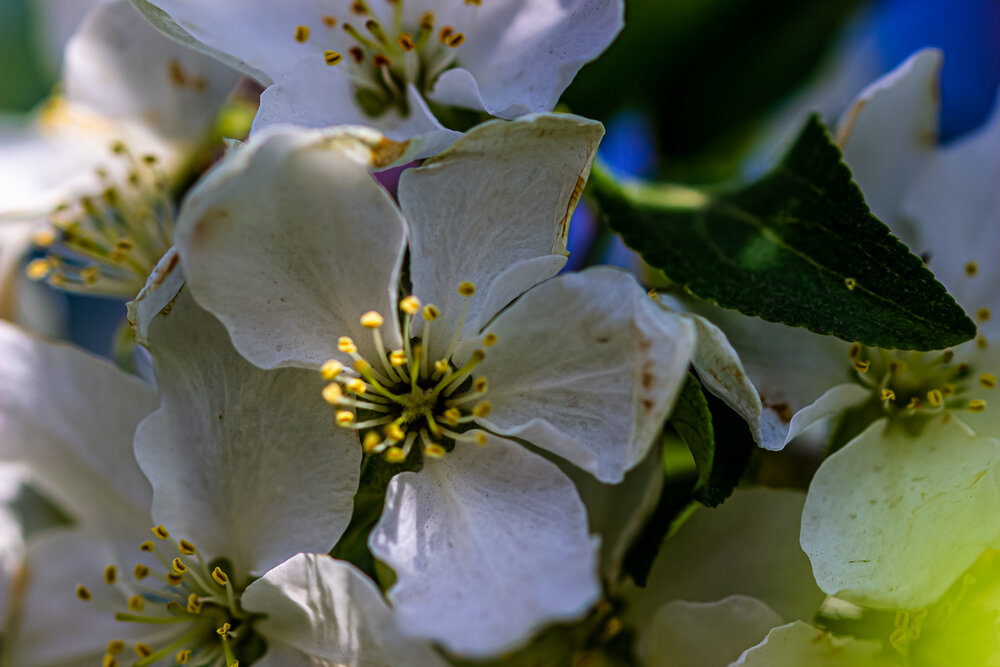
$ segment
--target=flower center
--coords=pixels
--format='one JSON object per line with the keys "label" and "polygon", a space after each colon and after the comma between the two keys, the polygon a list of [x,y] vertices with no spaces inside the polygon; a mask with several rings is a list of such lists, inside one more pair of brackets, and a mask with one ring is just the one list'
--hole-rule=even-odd
{"label": "flower center", "polygon": [[[185,540],[174,541],[162,525],[151,529],[156,539],[143,542],[139,551],[155,556],[158,566],[136,563],[131,577],[120,576],[117,565],[108,565],[103,571],[103,582],[118,593],[114,597],[97,595],[84,585],[77,585],[76,597],[114,612],[116,621],[141,625],[150,629],[149,635],[131,643],[138,660],[131,665],[144,667],[171,656],[178,666],[191,662],[208,667],[238,667],[240,655],[253,657],[253,647],[257,640],[252,629],[253,617],[241,609],[238,601],[243,589],[235,587],[224,570],[224,560],[207,564],[194,545]],[[120,655],[129,647],[127,641],[114,639],[108,642],[102,664],[106,667],[117,667]],[[121,597],[126,598],[125,609],[121,608]]]}
{"label": "flower center", "polygon": [[[436,30],[436,17],[432,11],[423,12],[416,26],[406,24],[404,16],[404,0],[386,0],[391,6],[391,16],[383,21],[366,0],[353,0],[349,10],[363,26],[363,31],[350,22],[341,22],[333,15],[324,15],[321,21],[324,28],[330,32],[340,24],[344,34],[329,34],[318,39],[323,45],[322,57],[327,65],[344,67],[354,87],[358,103],[369,116],[378,117],[393,107],[405,118],[410,112],[406,88],[411,83],[422,93],[428,91],[441,73],[455,65],[457,50],[465,41],[465,35],[448,24]],[[312,33],[308,25],[298,25],[294,31],[294,39],[303,45],[310,40]],[[464,0],[466,5],[479,6],[482,0]]]}
{"label": "flower center", "polygon": [[26,268],[30,279],[45,281],[53,287],[70,291],[132,298],[139,292],[154,267],[172,244],[174,217],[167,178],[159,168],[155,156],[148,155],[137,160],[122,142],[116,142],[110,150],[126,173],[125,186],[111,184],[106,170],[99,169],[97,174],[107,185],[99,195],[82,197],[75,205],[62,204],[51,214],[51,228],[36,232],[34,244],[46,252],[46,257],[32,260]]}
{"label": "flower center", "polygon": [[968,361],[956,362],[954,350],[933,354],[918,352],[894,352],[864,347],[859,343],[853,343],[848,352],[856,380],[872,390],[884,413],[894,421],[909,428],[919,430],[929,417],[940,415],[943,422],[949,422],[958,410],[979,413],[986,410],[987,402],[982,396],[997,386],[997,375],[987,372],[977,374],[973,367],[976,354],[981,349],[979,345]]}
{"label": "flower center", "polygon": [[[437,336],[433,325],[440,317],[440,310],[432,304],[423,305],[414,295],[402,299],[399,305],[403,348],[387,352],[381,332],[385,319],[373,310],[361,316],[361,325],[371,331],[378,358],[371,363],[361,356],[354,341],[348,337],[340,337],[338,349],[353,360],[350,369],[334,358],[326,362],[319,371],[329,383],[323,389],[323,398],[337,409],[334,420],[338,426],[358,431],[365,454],[381,454],[389,462],[400,463],[414,457],[441,458],[460,441],[470,441],[485,445],[485,436],[480,432],[468,434],[476,419],[486,417],[491,409],[490,402],[483,400],[489,386],[485,377],[473,377],[473,370],[485,359],[485,349],[478,349],[461,365],[453,358],[475,289],[472,283],[462,282],[457,290],[466,300],[444,356],[432,362],[426,353],[432,336]],[[414,335],[413,319],[419,312],[424,324],[418,336]],[[488,332],[481,341],[484,348],[493,345],[498,337]]]}

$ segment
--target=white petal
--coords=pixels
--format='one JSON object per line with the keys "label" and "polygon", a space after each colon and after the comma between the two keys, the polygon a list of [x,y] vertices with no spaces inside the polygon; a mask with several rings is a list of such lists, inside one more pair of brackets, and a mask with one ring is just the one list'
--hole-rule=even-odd
{"label": "white petal", "polygon": [[75,516],[115,536],[148,531],[151,488],[134,460],[132,445],[136,425],[157,406],[155,392],[144,383],[124,373],[110,363],[63,344],[55,344],[30,335],[9,324],[0,322],[0,415],[0,459],[24,462],[47,493]]}
{"label": "white petal", "polygon": [[286,123],[304,127],[323,128],[331,125],[352,124],[370,125],[376,127],[392,139],[399,141],[411,140],[411,145],[398,163],[403,163],[437,154],[452,144],[462,134],[443,127],[435,118],[416,88],[411,85],[407,87],[410,115],[405,118],[391,110],[376,118],[369,116],[357,105],[353,84],[342,67],[329,67],[318,55],[301,61],[262,93],[258,112],[254,119],[253,132],[271,125]]}
{"label": "white petal", "polygon": [[812,481],[802,520],[802,545],[810,557],[818,583],[823,590],[859,604],[915,610],[935,600],[1000,536],[1000,441],[969,436],[957,424],[932,421],[918,438],[911,437],[897,430],[887,432],[881,419],[823,463]]}
{"label": "white petal", "polygon": [[869,86],[861,93],[841,119],[837,129],[837,142],[843,149],[844,157],[874,214],[894,227],[894,231],[908,241],[910,237],[897,225],[899,201],[905,189],[922,164],[932,153],[936,144],[939,103],[939,77],[943,56],[938,49],[924,49],[914,54],[894,70]]}
{"label": "white petal", "polygon": [[873,641],[860,641],[849,638],[840,639],[833,637],[826,632],[802,622],[796,622],[773,629],[761,644],[749,650],[729,667],[768,667],[891,667],[897,663],[890,658],[880,659],[881,643]]}
{"label": "white petal", "polygon": [[[988,124],[976,133],[940,150],[931,157],[907,190],[902,202],[902,212],[914,227],[913,250],[929,255],[929,266],[937,278],[970,314],[984,306],[1000,312],[1000,292],[996,289],[1000,276],[1000,264],[995,260],[1000,248],[1000,199],[994,186],[1000,177],[1000,103],[998,103]],[[1000,338],[1000,318],[994,316],[991,320],[979,323],[979,331],[992,341]],[[969,277],[965,267],[970,260],[978,263],[978,275]]]}
{"label": "white petal", "polygon": [[[511,122],[493,121],[474,128],[446,152],[424,163],[420,168],[407,170],[400,178],[398,197],[410,229],[411,272],[415,296],[439,306],[442,314],[437,327],[451,332],[457,323],[465,300],[456,292],[460,281],[471,281],[477,286],[477,296],[471,300],[467,331],[472,331],[496,313],[481,310],[487,302],[480,296],[488,293],[499,274],[517,262],[565,254],[569,221],[587,177],[603,131],[601,124],[574,116],[544,114]],[[451,336],[432,338],[432,359],[441,358]],[[555,270],[549,275],[532,275],[538,280],[550,277],[558,270],[552,262],[544,267]]]}
{"label": "white petal", "polygon": [[663,485],[663,465],[659,447],[654,447],[642,462],[630,471],[620,484],[604,484],[588,473],[565,461],[557,461],[560,468],[574,483],[586,507],[591,532],[601,536],[601,575],[609,585],[614,586],[622,576],[622,562],[627,551],[632,545],[658,501]]}
{"label": "white petal", "polygon": [[476,369],[476,375],[488,378],[492,412],[482,423],[504,434],[517,436],[561,456],[596,475],[601,481],[615,483],[644,457],[673,404],[685,376],[694,345],[693,327],[688,321],[663,309],[646,295],[630,275],[611,268],[595,268],[579,274],[565,274],[534,287],[486,328],[498,336],[498,342],[487,351],[485,360]]}
{"label": "white petal", "polygon": [[736,594],[754,597],[771,607],[784,619],[810,618],[824,598],[814,583],[809,562],[798,543],[799,524],[804,498],[801,492],[755,488],[737,490],[722,506],[713,509],[700,507],[662,547],[655,561],[646,587],[633,592],[628,614],[639,622],[652,616],[668,601],[679,599],[695,602],[710,602]]}
{"label": "white petal", "polygon": [[386,604],[379,589],[359,571],[347,562],[336,560],[326,555],[299,554],[271,570],[247,589],[242,598],[242,606],[250,612],[267,614],[268,618],[258,623],[257,629],[268,640],[269,650],[260,665],[289,666],[289,653],[276,653],[282,650],[304,654],[298,661],[302,665],[340,665],[376,667],[404,664],[418,666],[444,664],[425,643],[402,636],[396,627],[393,613]]}
{"label": "white petal", "polygon": [[782,624],[781,618],[763,602],[750,597],[735,595],[716,602],[701,602],[673,601],[661,608],[651,620],[647,633],[640,638],[639,652],[648,665],[668,665],[672,667],[724,667],[741,656],[745,650],[761,642],[771,629]]}
{"label": "white petal", "polygon": [[258,0],[249,2],[242,0],[215,0],[208,2],[193,0],[132,0],[151,22],[164,33],[192,48],[199,50],[225,62],[266,85],[293,66],[305,55],[316,50],[316,45],[297,43],[294,38],[295,29],[300,24],[310,26],[314,34],[321,39],[322,13],[314,0],[283,0],[279,3]]}
{"label": "white petal", "polygon": [[154,268],[143,287],[133,300],[127,303],[127,318],[137,344],[148,345],[148,337],[149,325],[155,316],[174,299],[184,282],[184,276],[180,264],[180,257],[175,247],[171,248],[160,260]]}
{"label": "white petal", "polygon": [[[11,664],[20,667],[83,667],[99,664],[108,642],[113,639],[128,640],[149,632],[136,624],[117,622],[109,605],[117,603],[122,610],[127,608],[119,590],[107,588],[100,579],[107,564],[120,564],[112,549],[81,530],[59,530],[38,537],[30,542],[22,598],[19,605],[20,622],[17,633],[9,637],[11,644]],[[76,585],[86,585],[96,596],[90,603],[79,600],[74,594]],[[106,602],[109,606],[101,606],[98,600]]]}
{"label": "white petal", "polygon": [[582,66],[597,57],[613,40],[623,26],[624,3],[619,0],[531,0],[482,3],[468,28],[456,26],[467,33],[468,39],[457,52],[458,67],[447,71],[439,77],[430,94],[430,99],[443,104],[453,104],[485,110],[493,115],[510,119],[528,113],[552,110],[562,93]]}
{"label": "white petal", "polygon": [[5,627],[4,618],[11,610],[19,574],[25,559],[24,534],[14,504],[18,499],[26,474],[20,466],[0,464],[0,628]]}
{"label": "white petal", "polygon": [[388,594],[400,618],[400,626],[408,633],[435,639],[456,653],[483,656],[518,647],[544,623],[581,617],[600,595],[595,542],[588,534],[584,507],[571,482],[555,465],[508,440],[492,437],[484,448],[464,441],[441,460],[428,459],[422,471],[397,474],[388,487],[385,512],[368,540],[372,553],[394,569],[399,578]]}
{"label": "white petal", "polygon": [[367,151],[366,139],[330,132],[278,128],[258,134],[239,150],[233,152],[194,189],[182,208],[175,239],[195,298],[223,321],[240,352],[253,363],[264,368],[293,365],[316,368],[337,353],[337,337],[351,334],[368,359],[374,355],[370,332],[360,326],[359,316],[372,309],[385,316],[386,347],[400,348],[395,304],[399,268],[406,245],[402,217],[385,191],[356,159]]}
{"label": "white petal", "polygon": [[[781,449],[793,436],[790,431],[795,414],[811,406],[822,407],[836,397],[833,407],[839,404],[841,399],[855,402],[849,390],[840,390],[820,401],[832,388],[850,382],[854,371],[848,353],[850,344],[831,336],[816,334],[802,328],[788,326],[742,315],[734,311],[697,304],[697,311],[724,332],[729,344],[736,353],[749,381],[758,393],[763,409],[760,420],[761,438],[759,444],[766,449]],[[745,404],[739,410],[740,400],[747,401],[745,394],[742,399],[731,398],[727,400],[745,418],[752,413],[753,403]],[[725,400],[725,395],[715,381],[705,380],[705,373],[699,373],[708,388]],[[809,420],[804,417],[796,421],[796,433],[803,430]],[[715,350],[723,363],[728,353],[722,347]],[[855,392],[856,401],[861,401],[869,395]],[[708,342],[713,335],[706,332],[701,341]],[[706,357],[704,367],[710,376],[710,367]],[[788,372],[789,364],[794,364],[795,372]]]}
{"label": "white petal", "polygon": [[329,408],[319,395],[323,384],[318,373],[297,369],[262,371],[243,360],[232,347],[222,326],[196,305],[185,288],[166,312],[151,323],[150,343],[161,393],[161,408],[141,423],[136,436],[136,457],[154,486],[153,518],[178,536],[190,540],[207,555],[232,559],[238,580],[249,571],[259,574],[300,551],[329,552],[349,522],[358,481],[361,452],[355,435],[333,427]]}
{"label": "white petal", "polygon": [[155,30],[134,7],[122,0],[99,5],[85,20],[67,46],[63,73],[66,97],[71,103],[82,105],[109,118],[128,119],[144,126],[161,138],[185,142],[201,141],[206,137],[222,104],[235,84],[238,74],[230,68],[180,45]]}

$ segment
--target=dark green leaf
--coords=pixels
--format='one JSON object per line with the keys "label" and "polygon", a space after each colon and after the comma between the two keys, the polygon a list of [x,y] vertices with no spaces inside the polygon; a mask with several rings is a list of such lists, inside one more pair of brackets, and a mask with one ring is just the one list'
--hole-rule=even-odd
{"label": "dark green leaf", "polygon": [[750,186],[710,196],[684,187],[620,184],[597,167],[592,176],[592,191],[611,227],[648,262],[696,296],[743,313],[883,348],[925,350],[946,348],[973,338],[975,325],[920,260],[870,212],[841,155],[817,117],[811,117],[786,157],[769,173]]}
{"label": "dark green leaf", "polygon": [[703,488],[708,481],[712,471],[715,454],[715,439],[712,424],[712,417],[700,383],[690,371],[669,421],[670,424],[690,450],[698,471],[698,475],[694,491],[696,492]]}

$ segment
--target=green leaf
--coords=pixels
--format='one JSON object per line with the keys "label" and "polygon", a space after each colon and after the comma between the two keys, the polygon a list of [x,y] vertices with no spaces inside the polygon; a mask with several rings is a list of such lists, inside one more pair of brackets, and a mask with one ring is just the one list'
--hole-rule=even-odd
{"label": "green leaf", "polygon": [[688,447],[695,462],[698,474],[694,492],[701,490],[708,482],[712,471],[715,454],[715,439],[712,424],[712,416],[698,379],[689,372],[669,422],[681,439]]}
{"label": "green leaf", "polygon": [[696,296],[749,315],[883,348],[923,350],[943,349],[973,338],[977,328],[924,264],[870,212],[839,151],[817,117],[811,117],[789,152],[771,172],[748,186],[711,195],[678,185],[620,184],[598,167],[592,172],[592,192],[612,228],[649,263]]}

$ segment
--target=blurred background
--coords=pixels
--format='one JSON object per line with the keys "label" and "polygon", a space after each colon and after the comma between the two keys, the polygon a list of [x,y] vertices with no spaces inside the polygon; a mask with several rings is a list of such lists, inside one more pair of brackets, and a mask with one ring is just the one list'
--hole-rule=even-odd
{"label": "blurred background", "polygon": [[[626,29],[604,57],[584,69],[562,99],[568,110],[603,121],[608,129],[600,157],[620,174],[697,184],[710,184],[756,175],[780,154],[782,143],[793,137],[807,114],[816,109],[830,124],[865,85],[922,46],[938,46],[945,52],[942,92],[941,140],[948,141],[982,124],[992,107],[1000,79],[1000,0],[684,0],[626,0]],[[0,0],[0,123],[36,107],[57,85],[61,47],[92,0]],[[106,354],[123,311],[121,302],[97,298],[59,297],[64,300],[67,337],[99,354]],[[602,228],[582,206],[571,229],[572,269],[597,262],[639,268],[632,254]]]}

